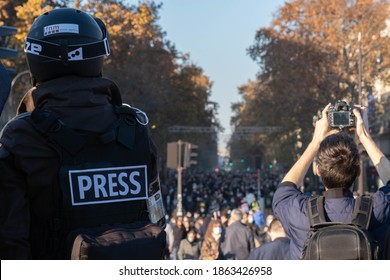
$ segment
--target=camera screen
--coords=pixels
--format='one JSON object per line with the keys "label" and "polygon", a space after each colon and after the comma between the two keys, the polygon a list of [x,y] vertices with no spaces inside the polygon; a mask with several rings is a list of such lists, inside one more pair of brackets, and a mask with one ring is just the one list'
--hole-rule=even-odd
{"label": "camera screen", "polygon": [[350,113],[348,112],[334,112],[333,117],[333,124],[338,126],[339,125],[348,126],[350,123],[349,118],[350,120]]}

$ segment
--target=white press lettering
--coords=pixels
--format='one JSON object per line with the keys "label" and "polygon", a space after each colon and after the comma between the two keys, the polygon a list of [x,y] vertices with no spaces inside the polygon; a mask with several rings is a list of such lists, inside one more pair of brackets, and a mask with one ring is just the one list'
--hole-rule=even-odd
{"label": "white press lettering", "polygon": [[92,188],[92,181],[89,176],[79,176],[78,179],[78,183],[80,195],[80,199],[85,199],[85,192]]}
{"label": "white press lettering", "polygon": [[147,200],[147,166],[125,166],[123,167],[101,168],[78,170],[69,170],[69,182],[72,205],[82,205],[106,203],[110,203],[123,201],[142,200]]}
{"label": "white press lettering", "polygon": [[124,178],[127,178],[127,173],[123,172],[121,172],[118,176],[118,180],[121,187],[122,185],[123,189],[124,190],[120,190],[119,193],[120,195],[124,196],[128,194],[129,192],[129,186],[124,180]]}
{"label": "white press lettering", "polygon": [[106,184],[106,178],[102,175],[97,174],[93,176],[94,188],[95,193],[95,197],[98,198],[100,197],[99,191],[101,192],[103,197],[108,197],[108,195],[104,187]]}
{"label": "white press lettering", "polygon": [[139,194],[140,190],[141,190],[141,186],[139,182],[134,179],[135,176],[140,176],[140,172],[136,171],[132,172],[131,172],[129,177],[130,181],[136,188],[135,190],[132,189],[130,190],[131,194]]}
{"label": "white press lettering", "polygon": [[113,180],[116,179],[117,175],[118,174],[113,173],[109,173],[108,176],[108,183],[109,193],[110,197],[117,196],[118,196],[118,192],[113,190],[113,189],[117,187],[117,182]]}

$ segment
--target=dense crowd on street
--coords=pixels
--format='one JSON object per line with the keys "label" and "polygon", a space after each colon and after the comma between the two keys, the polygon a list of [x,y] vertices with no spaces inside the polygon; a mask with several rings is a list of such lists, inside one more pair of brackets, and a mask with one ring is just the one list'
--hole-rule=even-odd
{"label": "dense crowd on street", "polygon": [[[182,188],[183,206],[186,211],[193,213],[198,212],[200,216],[206,215],[212,205],[217,205],[221,209],[231,209],[243,207],[247,207],[246,204],[250,204],[255,198],[268,198],[272,196],[281,180],[281,175],[269,172],[261,174],[259,183],[256,172],[231,171],[230,172],[220,171],[207,171],[197,172],[184,170],[182,177]],[[171,172],[162,180],[161,185],[165,202],[166,209],[169,215],[174,211],[177,205],[177,172]],[[245,208],[243,212],[248,212]]]}
{"label": "dense crowd on street", "polygon": [[[263,175],[261,180],[257,181],[257,173],[245,172],[229,172],[216,171],[212,172],[189,172],[184,174],[182,181],[183,213],[178,213],[176,208],[177,204],[177,188],[176,173],[171,173],[162,183],[163,192],[166,206],[168,223],[166,228],[168,248],[166,259],[238,259],[259,258],[256,249],[271,241],[271,236],[268,231],[272,221],[276,222],[269,205],[264,204],[264,197],[271,197],[280,181],[280,176],[269,173]],[[276,258],[284,258],[284,256],[276,256]],[[285,247],[288,248],[288,242]]]}

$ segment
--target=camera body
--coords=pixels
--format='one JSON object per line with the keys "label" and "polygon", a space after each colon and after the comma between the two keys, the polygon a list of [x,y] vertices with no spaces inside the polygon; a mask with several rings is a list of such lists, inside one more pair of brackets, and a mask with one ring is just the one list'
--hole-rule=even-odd
{"label": "camera body", "polygon": [[356,118],[354,114],[353,113],[353,106],[351,106],[345,101],[338,100],[335,104],[334,106],[330,106],[327,113],[328,113],[328,122],[331,128],[339,128],[341,131],[343,128],[356,127]]}

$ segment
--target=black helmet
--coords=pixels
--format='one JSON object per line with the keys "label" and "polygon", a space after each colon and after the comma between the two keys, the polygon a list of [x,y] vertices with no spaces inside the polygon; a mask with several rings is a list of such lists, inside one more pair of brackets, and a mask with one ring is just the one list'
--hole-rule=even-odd
{"label": "black helmet", "polygon": [[57,8],[45,13],[37,18],[31,27],[26,39],[24,51],[27,53],[27,60],[34,84],[38,81],[43,81],[52,79],[61,76],[71,74],[90,77],[100,76],[102,69],[104,56],[109,54],[108,34],[104,24],[101,20],[94,18],[86,13],[76,9],[70,8]]}

